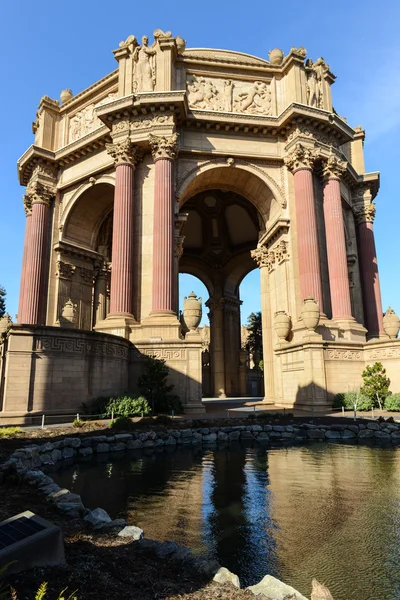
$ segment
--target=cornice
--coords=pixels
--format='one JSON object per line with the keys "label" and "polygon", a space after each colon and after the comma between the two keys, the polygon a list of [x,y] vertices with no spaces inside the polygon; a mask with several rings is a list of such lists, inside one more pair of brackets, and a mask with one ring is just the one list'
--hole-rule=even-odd
{"label": "cornice", "polygon": [[27,185],[35,168],[39,162],[43,161],[52,165],[56,166],[55,152],[33,145],[31,145],[23,155],[17,160],[18,178],[21,185]]}
{"label": "cornice", "polygon": [[99,92],[101,89],[107,85],[117,85],[118,81],[118,69],[115,70],[85,89],[75,95],[68,101],[60,105],[60,113],[61,115],[74,109],[90,96],[92,96]]}
{"label": "cornice", "polygon": [[153,114],[156,110],[161,112],[166,110],[172,111],[183,119],[189,112],[186,94],[186,90],[174,90],[176,91],[158,92],[149,92],[126,96],[112,101],[106,104],[96,108],[96,114],[98,118],[110,128],[114,121],[129,117],[145,116],[149,114]]}
{"label": "cornice", "polygon": [[67,241],[58,241],[53,247],[54,251],[63,255],[68,255],[77,257],[92,261],[96,260],[103,259],[102,255],[95,251],[79,246]]}
{"label": "cornice", "polygon": [[288,233],[290,224],[290,219],[279,217],[260,238],[257,246],[259,247],[264,246],[268,248],[278,239],[283,235]]}

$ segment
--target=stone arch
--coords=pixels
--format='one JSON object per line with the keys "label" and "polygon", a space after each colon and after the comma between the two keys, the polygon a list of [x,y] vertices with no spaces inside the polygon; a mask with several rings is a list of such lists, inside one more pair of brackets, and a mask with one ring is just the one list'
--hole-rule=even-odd
{"label": "stone arch", "polygon": [[69,202],[62,219],[63,227],[63,240],[68,242],[77,243],[82,246],[92,250],[96,250],[96,242],[101,225],[113,209],[114,193],[114,179],[110,177],[102,177],[94,184],[90,183],[80,186]]}
{"label": "stone arch", "polygon": [[224,283],[224,295],[229,295],[234,296],[238,295],[240,285],[243,279],[252,271],[259,268],[251,256],[237,256],[230,264],[227,276]]}
{"label": "stone arch", "polygon": [[233,191],[245,197],[256,207],[262,218],[265,230],[269,221],[280,214],[286,203],[283,192],[274,179],[257,167],[243,160],[228,159],[224,161],[220,159],[214,159],[198,165],[191,169],[178,183],[176,193],[180,208],[189,198],[202,191],[218,188]]}
{"label": "stone arch", "polygon": [[196,277],[203,283],[207,290],[210,298],[214,293],[214,285],[212,280],[202,267],[200,262],[191,260],[189,261],[183,261],[179,269],[179,273],[181,274],[185,273]]}

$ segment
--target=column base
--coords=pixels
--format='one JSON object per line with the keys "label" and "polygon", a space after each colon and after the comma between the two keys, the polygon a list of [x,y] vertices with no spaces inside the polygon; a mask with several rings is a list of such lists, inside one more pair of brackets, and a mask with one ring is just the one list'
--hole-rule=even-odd
{"label": "column base", "polygon": [[332,324],[330,328],[332,332],[335,331],[335,325],[337,326],[336,337],[337,340],[344,340],[353,341],[361,343],[365,343],[367,331],[364,326],[356,321],[352,316],[348,318],[336,318],[332,319]]}
{"label": "column base", "polygon": [[132,329],[131,336],[131,341],[135,342],[162,342],[174,340],[182,340],[181,324],[176,315],[173,311],[155,311],[150,313],[147,317],[142,320],[140,325],[138,324]]}
{"label": "column base", "polygon": [[124,338],[129,339],[131,335],[132,329],[135,326],[137,326],[137,322],[132,314],[124,313],[120,313],[118,314],[109,314],[106,319],[101,321],[95,325],[94,330],[100,332],[116,335]]}

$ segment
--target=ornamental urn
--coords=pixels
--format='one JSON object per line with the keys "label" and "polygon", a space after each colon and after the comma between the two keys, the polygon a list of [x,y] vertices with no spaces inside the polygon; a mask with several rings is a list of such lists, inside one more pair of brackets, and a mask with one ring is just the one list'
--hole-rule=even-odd
{"label": "ornamental urn", "polygon": [[320,318],[320,309],[318,304],[314,298],[310,294],[303,302],[301,313],[301,317],[306,328],[310,331],[314,331],[318,325]]}
{"label": "ornamental urn", "polygon": [[277,66],[281,64],[283,59],[284,54],[282,50],[278,48],[275,48],[268,53],[270,61],[271,64]]}
{"label": "ornamental urn", "polygon": [[76,304],[73,304],[72,300],[70,298],[65,304],[62,310],[61,316],[63,324],[66,326],[70,326],[75,323]]}
{"label": "ornamental urn", "polygon": [[284,311],[276,311],[274,318],[274,329],[278,336],[281,341],[285,341],[289,334],[291,329],[291,320],[289,315]]}
{"label": "ornamental urn", "polygon": [[60,97],[61,103],[63,104],[67,102],[72,99],[73,96],[72,91],[71,89],[66,89],[61,92]]}
{"label": "ornamental urn", "polygon": [[198,328],[201,321],[202,315],[202,298],[197,296],[193,291],[188,297],[184,297],[183,320],[185,324],[189,330],[193,331]]}
{"label": "ornamental urn", "polygon": [[396,339],[399,332],[400,326],[400,320],[394,310],[390,306],[386,312],[383,318],[383,325],[385,333],[392,339]]}

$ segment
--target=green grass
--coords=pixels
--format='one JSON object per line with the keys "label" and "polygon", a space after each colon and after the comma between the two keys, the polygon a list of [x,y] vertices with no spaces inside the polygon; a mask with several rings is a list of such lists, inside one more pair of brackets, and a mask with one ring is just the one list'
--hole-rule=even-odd
{"label": "green grass", "polygon": [[6,438],[13,437],[20,433],[21,433],[21,429],[18,427],[0,427],[0,438]]}

